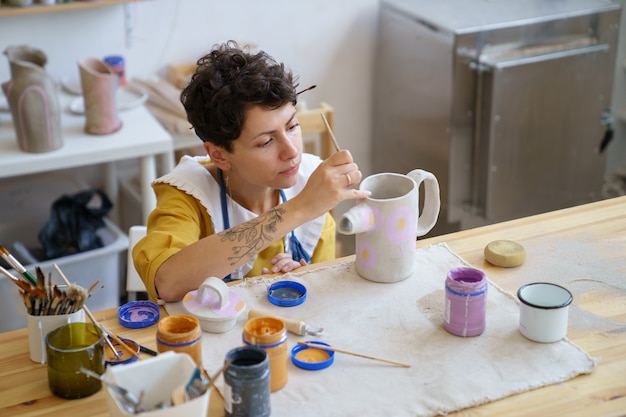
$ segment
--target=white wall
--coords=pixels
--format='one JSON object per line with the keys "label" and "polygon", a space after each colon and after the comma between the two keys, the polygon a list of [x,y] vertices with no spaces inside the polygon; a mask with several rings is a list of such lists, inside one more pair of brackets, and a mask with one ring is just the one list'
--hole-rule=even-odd
{"label": "white wall", "polygon": [[[342,147],[350,149],[365,174],[370,174],[371,108],[371,89],[374,47],[377,29],[378,0],[313,0],[305,2],[274,0],[259,2],[248,0],[147,0],[129,4],[88,10],[0,18],[0,52],[8,45],[24,44],[42,49],[48,56],[48,72],[57,79],[67,75],[78,78],[77,59],[89,56],[100,57],[118,52],[126,57],[128,76],[165,75],[166,64],[194,61],[216,43],[232,39],[257,45],[288,65],[300,78],[302,87],[317,83],[317,88],[304,97],[311,106],[323,100],[335,107],[335,133]],[[624,122],[616,120],[616,137],[608,150],[608,169],[626,165]],[[622,76],[616,84],[614,96],[621,107],[613,112],[624,113],[623,66],[626,33],[622,27],[620,52],[617,69]],[[8,61],[2,56],[0,60],[0,83],[9,79]],[[126,20],[133,27],[130,37],[126,37]]]}
{"label": "white wall", "polygon": [[[0,52],[10,45],[23,44],[42,49],[48,56],[47,70],[57,81],[66,75],[78,79],[77,60],[89,56],[102,57],[108,54],[121,54],[126,58],[127,77],[157,75],[164,76],[167,63],[192,62],[209,50],[213,44],[231,39],[254,44],[283,62],[299,75],[302,87],[317,83],[316,89],[306,93],[305,99],[311,107],[324,100],[335,108],[335,134],[342,147],[350,149],[364,171],[369,172],[370,112],[370,89],[378,7],[378,0],[316,0],[304,2],[281,0],[254,1],[248,0],[148,0],[130,4],[93,9],[0,18]],[[0,59],[0,83],[10,79],[8,62],[3,55]],[[131,22],[132,31],[130,37],[126,37],[126,20]]]}

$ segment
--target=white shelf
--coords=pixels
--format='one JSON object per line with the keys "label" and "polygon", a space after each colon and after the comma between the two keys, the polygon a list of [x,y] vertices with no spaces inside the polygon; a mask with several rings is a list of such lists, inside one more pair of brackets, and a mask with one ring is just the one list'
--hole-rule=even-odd
{"label": "white shelf", "polygon": [[84,132],[85,116],[72,114],[69,110],[69,103],[76,97],[63,94],[59,95],[63,110],[61,121],[63,133],[63,146],[59,149],[50,152],[38,153],[23,152],[19,147],[11,118],[4,114],[0,118],[0,178],[7,178],[30,174],[47,172],[96,164],[107,164],[107,191],[113,201],[117,197],[117,186],[116,161],[134,158],[140,159],[143,212],[145,219],[156,203],[149,183],[157,177],[157,165],[156,156],[160,157],[161,172],[169,172],[173,166],[173,148],[171,136],[143,105],[119,113],[123,126],[119,131],[108,135],[90,135]]}
{"label": "white shelf", "polygon": [[82,1],[75,1],[68,3],[59,3],[51,5],[34,4],[25,7],[11,6],[4,4],[0,7],[0,17],[26,15],[59,12],[65,12],[73,10],[89,9],[112,6],[139,1],[140,0],[104,0],[88,1],[84,0]]}

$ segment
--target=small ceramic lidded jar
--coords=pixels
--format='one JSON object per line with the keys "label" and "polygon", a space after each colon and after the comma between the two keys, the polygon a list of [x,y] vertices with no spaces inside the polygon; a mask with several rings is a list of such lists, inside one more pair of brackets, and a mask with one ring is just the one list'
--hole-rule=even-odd
{"label": "small ceramic lidded jar", "polygon": [[483,272],[477,269],[469,267],[461,267],[450,270],[445,281],[445,307],[444,328],[451,334],[464,337],[477,336],[484,332],[486,323],[486,301],[488,285],[486,276]]}

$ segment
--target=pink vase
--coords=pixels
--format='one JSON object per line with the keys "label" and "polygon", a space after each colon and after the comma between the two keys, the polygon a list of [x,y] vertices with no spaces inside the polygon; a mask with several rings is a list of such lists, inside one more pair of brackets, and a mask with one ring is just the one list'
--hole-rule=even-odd
{"label": "pink vase", "polygon": [[79,69],[84,102],[86,120],[85,129],[85,133],[96,135],[104,135],[113,133],[117,131],[122,127],[122,123],[118,115],[115,96],[118,83],[118,77],[108,65],[103,61],[97,58],[85,58],[78,62]]}
{"label": "pink vase", "polygon": [[63,141],[61,127],[61,109],[57,94],[56,85],[44,68],[48,57],[40,50],[24,46],[10,46],[3,50],[10,63],[11,79],[1,85],[7,98],[11,112],[19,146],[23,151],[37,153],[52,151],[63,146]]}

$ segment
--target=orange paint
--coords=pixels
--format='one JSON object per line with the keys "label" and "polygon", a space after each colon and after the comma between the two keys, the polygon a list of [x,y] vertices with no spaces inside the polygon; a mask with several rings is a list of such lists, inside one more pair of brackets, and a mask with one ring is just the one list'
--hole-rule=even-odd
{"label": "orange paint", "polygon": [[[118,358],[107,343],[105,344],[104,353],[105,357],[105,361],[111,363],[125,363],[131,360],[135,356],[133,356],[121,347],[119,343],[112,341],[112,344],[116,351],[121,354]],[[140,349],[138,344],[131,340],[125,339],[124,343],[134,351],[138,354]]]}
{"label": "orange paint", "polygon": [[301,362],[312,363],[316,363],[323,362],[331,358],[330,357],[329,353],[323,350],[317,349],[303,349],[296,353],[295,358]]}

